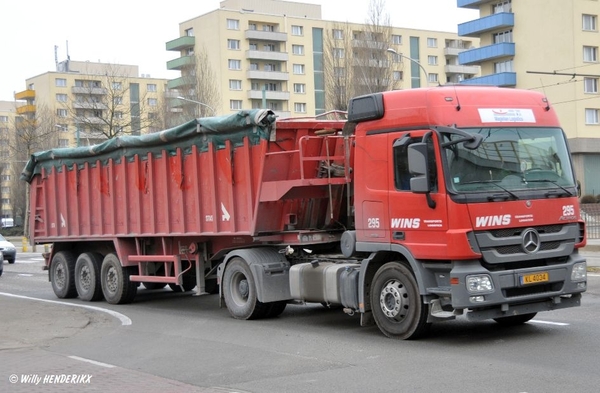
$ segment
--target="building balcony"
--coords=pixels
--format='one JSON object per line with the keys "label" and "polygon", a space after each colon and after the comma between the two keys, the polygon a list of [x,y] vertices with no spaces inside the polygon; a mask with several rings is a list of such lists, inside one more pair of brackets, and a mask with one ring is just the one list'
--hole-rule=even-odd
{"label": "building balcony", "polygon": [[252,50],[248,50],[246,53],[246,59],[252,59],[278,61],[289,61],[289,56],[287,52],[267,51]]}
{"label": "building balcony", "polygon": [[446,65],[445,68],[445,73],[448,74],[459,74],[474,75],[479,73],[479,67],[475,66],[455,65]]}
{"label": "building balcony", "polygon": [[508,29],[514,26],[514,14],[504,12],[487,16],[482,18],[467,22],[458,25],[458,36],[464,36],[478,37],[483,33],[495,30]]}
{"label": "building balcony", "polygon": [[469,49],[465,48],[453,47],[445,47],[444,50],[444,55],[450,57],[454,56],[455,57],[459,55],[461,53]]}
{"label": "building balcony", "polygon": [[105,110],[109,108],[106,104],[99,102],[73,102],[71,106],[75,109],[92,109]]}
{"label": "building balcony", "polygon": [[457,0],[457,7],[462,8],[479,9],[481,5],[486,4],[484,3],[489,3],[489,0]]}
{"label": "building balcony", "polygon": [[17,114],[21,115],[31,113],[35,113],[36,111],[36,106],[34,105],[21,105],[23,106],[18,106],[16,109]]}
{"label": "building balcony", "polygon": [[[287,91],[279,91],[265,90],[265,98],[268,100],[290,100],[290,93]],[[259,100],[263,98],[263,90],[248,90],[248,98],[251,99],[259,99]]]}
{"label": "building balcony", "polygon": [[195,36],[183,36],[176,39],[170,41],[166,43],[166,51],[179,51],[190,48],[194,47],[195,43]]}
{"label": "building balcony", "polygon": [[503,73],[498,73],[470,79],[466,79],[460,82],[461,84],[476,85],[488,85],[504,87],[512,87],[516,86],[516,72],[501,72]]}
{"label": "building balcony", "polygon": [[264,31],[260,30],[245,30],[245,38],[249,40],[275,41],[276,42],[287,42],[287,33],[277,32]]}
{"label": "building balcony", "polygon": [[289,73],[286,72],[270,71],[248,70],[247,73],[247,78],[252,79],[266,80],[283,81],[289,81]]}
{"label": "building balcony", "polygon": [[179,88],[191,85],[194,81],[188,77],[181,77],[167,81],[167,88],[170,89],[179,89]]}
{"label": "building balcony", "polygon": [[24,91],[16,93],[15,94],[15,100],[34,100],[35,98],[35,91],[33,90],[29,90],[29,89]]}
{"label": "building balcony", "polygon": [[92,117],[84,116],[86,117],[78,116],[74,118],[74,122],[77,124],[106,124],[106,120],[99,117]]}
{"label": "building balcony", "polygon": [[480,64],[481,62],[505,57],[510,57],[515,55],[515,43],[500,43],[466,51],[459,54],[459,63],[465,65],[476,64]]}
{"label": "building balcony", "polygon": [[189,56],[185,56],[175,59],[171,60],[167,62],[167,69],[170,70],[181,70],[182,68],[191,66],[195,65],[195,56],[191,55]]}
{"label": "building balcony", "polygon": [[92,94],[103,95],[107,94],[107,89],[99,87],[89,87],[79,86],[75,86],[71,88],[71,92],[74,94]]}

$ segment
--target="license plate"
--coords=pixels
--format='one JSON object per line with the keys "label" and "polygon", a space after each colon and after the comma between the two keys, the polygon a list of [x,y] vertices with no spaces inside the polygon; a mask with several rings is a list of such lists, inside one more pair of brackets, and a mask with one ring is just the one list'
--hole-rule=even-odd
{"label": "license plate", "polygon": [[523,275],[520,276],[520,284],[523,285],[535,284],[539,283],[548,282],[549,280],[549,276],[548,272],[538,272],[540,273],[535,273],[531,274]]}

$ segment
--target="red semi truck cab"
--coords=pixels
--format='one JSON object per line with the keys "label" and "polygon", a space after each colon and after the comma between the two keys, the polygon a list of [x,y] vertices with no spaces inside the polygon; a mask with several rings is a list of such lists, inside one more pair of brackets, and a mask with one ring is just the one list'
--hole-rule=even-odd
{"label": "red semi truck cab", "polygon": [[[420,293],[430,309],[430,319],[451,317],[464,312],[470,320],[496,318],[499,322],[518,323],[530,319],[539,311],[579,305],[580,295],[586,288],[586,262],[577,250],[585,244],[585,229],[579,213],[578,191],[567,142],[554,111],[543,95],[536,92],[486,87],[449,86],[377,94],[354,98],[350,103],[349,121],[356,124],[354,131],[356,143],[354,177],[356,231],[345,238],[354,239],[344,251],[346,255],[369,252],[369,264],[381,265],[380,259],[387,254],[407,263],[414,273]],[[371,307],[379,326],[396,314],[396,306],[403,296],[403,289],[393,281],[370,288],[382,296],[371,297]]]}

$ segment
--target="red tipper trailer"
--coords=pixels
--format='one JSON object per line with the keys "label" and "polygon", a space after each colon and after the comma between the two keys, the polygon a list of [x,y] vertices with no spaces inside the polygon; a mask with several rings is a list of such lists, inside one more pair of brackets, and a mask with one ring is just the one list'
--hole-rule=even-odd
{"label": "red tipper trailer", "polygon": [[118,138],[96,146],[52,150],[33,154],[21,177],[30,183],[31,235],[33,242],[54,244],[46,262],[55,295],[124,304],[133,300],[140,282],[148,289],[165,287],[219,294],[234,318],[247,319],[278,316],[290,301],[341,305],[346,314],[361,313],[361,325],[376,323],[386,336],[405,339],[422,336],[431,324],[464,315],[473,320],[490,319],[506,324],[523,324],[540,311],[577,306],[586,287],[586,263],[577,250],[585,244],[585,227],[578,214],[577,187],[566,140],[552,107],[540,93],[488,87],[449,86],[372,94],[351,99],[347,120],[305,119],[278,119],[268,110],[243,111],[229,116],[199,119],[155,134]]}

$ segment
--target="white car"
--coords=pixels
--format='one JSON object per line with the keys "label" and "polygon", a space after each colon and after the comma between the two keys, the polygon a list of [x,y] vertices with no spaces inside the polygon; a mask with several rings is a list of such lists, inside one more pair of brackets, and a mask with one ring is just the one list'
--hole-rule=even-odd
{"label": "white car", "polygon": [[16,257],[16,248],[13,243],[10,242],[1,235],[0,236],[0,251],[3,255],[5,260],[10,264],[11,264],[15,263]]}

